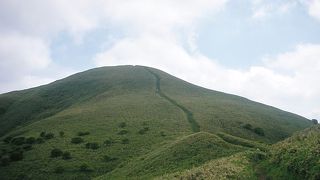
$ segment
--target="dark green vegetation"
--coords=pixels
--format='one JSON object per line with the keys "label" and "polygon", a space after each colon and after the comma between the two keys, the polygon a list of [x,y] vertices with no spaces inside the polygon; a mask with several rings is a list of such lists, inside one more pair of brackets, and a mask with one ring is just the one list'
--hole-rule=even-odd
{"label": "dark green vegetation", "polygon": [[[121,179],[138,177],[148,179],[168,174],[180,172],[204,165],[207,168],[223,162],[233,167],[243,160],[241,168],[233,172],[243,172],[243,177],[251,175],[262,158],[254,152],[258,149],[263,153],[268,153],[268,144],[277,142],[286,138],[295,132],[311,126],[312,122],[302,117],[240,97],[206,89],[188,83],[156,69],[138,66],[120,66],[99,68],[80,73],[44,86],[0,95],[0,134],[2,135],[0,147],[1,158],[0,177],[4,179],[28,178],[33,179],[66,179],[117,178]],[[231,174],[230,177],[237,177]]]}
{"label": "dark green vegetation", "polygon": [[270,153],[268,155],[268,159],[261,163],[261,168],[265,169],[266,174],[270,177],[274,178],[289,179],[312,179],[316,180],[320,179],[320,125],[315,125],[315,126],[297,133],[292,136],[284,141],[278,143],[273,145],[270,149]]}

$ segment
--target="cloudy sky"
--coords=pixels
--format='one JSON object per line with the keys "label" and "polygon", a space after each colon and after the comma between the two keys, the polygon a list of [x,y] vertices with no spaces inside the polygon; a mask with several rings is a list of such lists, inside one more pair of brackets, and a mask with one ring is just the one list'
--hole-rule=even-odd
{"label": "cloudy sky", "polygon": [[152,66],[163,70],[187,81],[212,89],[239,95],[311,118],[320,118],[320,0],[133,0],[29,0],[25,1],[13,0],[0,0],[0,93],[28,88],[47,83],[74,73],[96,67],[127,64]]}

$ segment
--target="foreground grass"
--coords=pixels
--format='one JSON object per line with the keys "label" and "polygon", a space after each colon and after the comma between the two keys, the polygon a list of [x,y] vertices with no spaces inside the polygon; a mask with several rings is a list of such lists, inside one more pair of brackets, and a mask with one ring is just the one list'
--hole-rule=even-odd
{"label": "foreground grass", "polygon": [[217,159],[208,162],[198,167],[192,168],[192,169],[174,173],[172,174],[168,174],[155,178],[155,180],[172,180],[177,179],[175,180],[206,179],[218,180],[227,179],[257,179],[255,172],[252,166],[251,159],[250,160],[251,152],[249,151],[247,152],[243,152],[235,154],[230,156]]}

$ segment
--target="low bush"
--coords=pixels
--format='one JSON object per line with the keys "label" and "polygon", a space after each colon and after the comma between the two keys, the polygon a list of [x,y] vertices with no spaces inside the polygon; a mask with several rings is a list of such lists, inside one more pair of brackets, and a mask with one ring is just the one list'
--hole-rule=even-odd
{"label": "low bush", "polygon": [[250,130],[252,130],[252,125],[250,124],[246,124],[242,126],[244,127],[243,128]]}
{"label": "low bush", "polygon": [[126,123],[125,122],[121,122],[119,125],[120,128],[122,128],[126,127]]}
{"label": "low bush", "polygon": [[99,148],[100,147],[98,143],[96,142],[92,142],[94,143],[86,143],[85,147],[88,149],[93,149],[94,150]]}
{"label": "low bush", "polygon": [[162,131],[160,133],[160,137],[161,136],[163,137],[167,135]]}
{"label": "low bush", "polygon": [[28,151],[32,149],[32,145],[30,144],[26,144],[22,146],[22,149]]}
{"label": "low bush", "polygon": [[39,137],[40,138],[37,138],[35,142],[38,144],[40,144],[44,143],[44,142],[43,138]]}
{"label": "low bush", "polygon": [[258,127],[257,127],[253,129],[253,132],[261,136],[264,136],[265,134],[263,129]]}
{"label": "low bush", "polygon": [[39,134],[41,135],[39,136],[44,138],[46,134],[46,132],[42,132]]}
{"label": "low bush", "polygon": [[60,174],[64,172],[65,171],[64,167],[60,166],[59,166],[54,169],[54,173]]}
{"label": "low bush", "polygon": [[43,137],[48,140],[49,139],[50,139],[54,138],[54,134],[52,133],[48,133]]}
{"label": "low bush", "polygon": [[109,146],[110,146],[115,142],[111,139],[108,139],[104,141],[104,145]]}
{"label": "low bush", "polygon": [[57,148],[56,148],[52,150],[51,149],[51,153],[50,157],[55,158],[61,156],[62,156],[63,153],[62,150],[61,150]]}
{"label": "low bush", "polygon": [[13,161],[19,161],[23,159],[23,151],[14,151],[10,153],[10,160]]}
{"label": "low bush", "polygon": [[127,138],[123,138],[121,141],[122,144],[128,144],[129,143],[129,139]]}
{"label": "low bush", "polygon": [[72,158],[71,155],[71,153],[67,151],[65,151],[62,155],[62,159],[67,160]]}
{"label": "low bush", "polygon": [[1,158],[1,166],[8,166],[10,164],[10,160],[8,156],[5,156]]}
{"label": "low bush", "polygon": [[29,144],[33,144],[37,141],[36,140],[34,137],[30,137],[26,139],[26,143]]}
{"label": "low bush", "polygon": [[12,144],[17,145],[21,145],[25,143],[25,137],[16,137],[18,138],[13,138],[11,141]]}
{"label": "low bush", "polygon": [[92,171],[88,165],[87,164],[84,164],[80,165],[79,169],[81,172],[85,172]]}
{"label": "low bush", "polygon": [[90,132],[78,132],[78,134],[76,135],[81,136],[85,136],[90,134]]}
{"label": "low bush", "polygon": [[60,137],[64,137],[64,132],[62,131],[60,131],[59,134]]}
{"label": "low bush", "polygon": [[143,134],[145,134],[148,130],[149,132],[149,127],[144,127],[144,128],[139,130],[138,133],[142,135]]}
{"label": "low bush", "polygon": [[75,137],[71,139],[71,143],[75,144],[79,144],[85,141],[80,137]]}
{"label": "low bush", "polygon": [[3,138],[3,142],[7,143],[6,144],[10,143],[13,137],[10,136],[6,137],[4,140]]}
{"label": "low bush", "polygon": [[104,157],[103,155],[103,159],[105,162],[109,162],[113,161],[118,160],[118,158],[107,156],[109,155],[105,155]]}
{"label": "low bush", "polygon": [[118,132],[119,135],[123,135],[128,133],[128,131],[126,130],[122,130]]}

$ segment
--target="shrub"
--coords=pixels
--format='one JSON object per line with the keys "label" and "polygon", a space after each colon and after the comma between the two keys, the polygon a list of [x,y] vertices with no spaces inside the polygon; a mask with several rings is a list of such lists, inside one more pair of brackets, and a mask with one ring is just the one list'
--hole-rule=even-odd
{"label": "shrub", "polygon": [[28,144],[24,145],[23,144],[22,148],[27,151],[31,150],[32,149],[32,145]]}
{"label": "shrub", "polygon": [[79,144],[85,141],[80,137],[75,137],[71,139],[71,143],[75,144]]}
{"label": "shrub", "polygon": [[11,153],[10,154],[10,160],[13,161],[19,161],[23,159],[23,151],[15,151]]}
{"label": "shrub", "polygon": [[91,171],[91,170],[87,164],[82,164],[79,168],[80,171],[85,172]]}
{"label": "shrub", "polygon": [[44,142],[43,138],[40,137],[36,139],[36,143],[39,144],[45,143]]}
{"label": "shrub", "polygon": [[41,132],[40,135],[40,137],[45,137],[46,133],[47,132]]}
{"label": "shrub", "polygon": [[99,144],[95,142],[91,143],[86,143],[85,147],[88,149],[98,149],[99,148]]}
{"label": "shrub", "polygon": [[163,137],[167,135],[162,131],[161,130],[160,135]]}
{"label": "shrub", "polygon": [[129,139],[128,138],[124,138],[121,140],[122,144],[128,144],[129,143]]}
{"label": "shrub", "polygon": [[104,144],[107,146],[109,146],[113,144],[115,142],[111,139],[108,139],[104,141]]}
{"label": "shrub", "polygon": [[37,141],[36,140],[34,137],[30,137],[26,139],[26,143],[29,144],[33,144]]}
{"label": "shrub", "polygon": [[21,145],[25,143],[25,137],[16,137],[18,138],[13,138],[11,142],[12,144],[17,145]]}
{"label": "shrub", "polygon": [[242,127],[249,130],[252,130],[252,125],[250,124],[246,124]]}
{"label": "shrub", "polygon": [[67,151],[66,151],[62,154],[62,158],[65,160],[71,159],[72,157],[71,158],[71,153]]}
{"label": "shrub", "polygon": [[126,130],[122,130],[118,132],[119,135],[123,135],[128,133],[128,131]]}
{"label": "shrub", "polygon": [[60,131],[59,134],[60,137],[64,137],[64,132],[62,131]]}
{"label": "shrub", "polygon": [[104,157],[103,155],[103,159],[105,162],[109,162],[117,160],[118,158],[107,156],[109,155],[105,155]]}
{"label": "shrub", "polygon": [[53,133],[49,133],[45,135],[44,138],[46,139],[50,139],[54,138],[54,134]]}
{"label": "shrub", "polygon": [[125,122],[121,122],[119,125],[120,128],[122,128],[126,127],[126,123]]}
{"label": "shrub", "polygon": [[261,128],[258,127],[253,129],[254,133],[258,134],[258,135],[262,136],[266,135],[264,134],[264,130]]}
{"label": "shrub", "polygon": [[60,166],[59,166],[54,169],[54,173],[60,174],[64,172],[65,171],[64,167]]}
{"label": "shrub", "polygon": [[51,153],[50,157],[55,158],[61,156],[63,153],[60,149],[56,148],[52,150],[51,149]]}
{"label": "shrub", "polygon": [[85,136],[90,134],[90,132],[78,132],[78,136]]}
{"label": "shrub", "polygon": [[144,127],[144,128],[139,130],[138,133],[141,134],[141,135],[146,133],[149,129],[149,127]]}
{"label": "shrub", "polygon": [[9,144],[12,139],[12,138],[13,137],[9,136],[4,139],[3,140],[4,142],[8,144],[8,142]]}
{"label": "shrub", "polygon": [[9,157],[5,156],[6,157],[2,157],[1,160],[1,166],[6,166],[10,164],[10,160]]}

